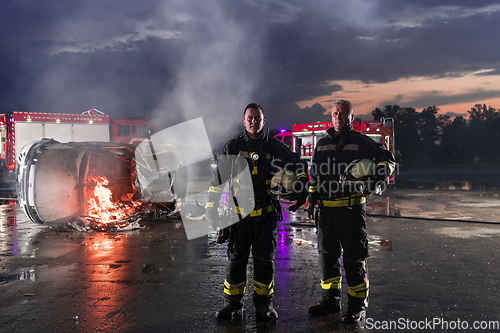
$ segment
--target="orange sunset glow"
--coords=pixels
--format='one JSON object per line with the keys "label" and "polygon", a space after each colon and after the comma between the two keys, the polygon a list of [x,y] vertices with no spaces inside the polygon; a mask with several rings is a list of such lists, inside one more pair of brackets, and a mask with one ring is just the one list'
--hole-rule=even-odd
{"label": "orange sunset glow", "polygon": [[[305,100],[297,103],[300,108],[309,107],[318,102],[329,111],[332,101],[339,98],[347,99],[353,102],[355,115],[371,120],[371,111],[377,107],[382,109],[386,105],[399,105],[403,107],[412,107],[419,111],[428,106],[437,106],[441,114],[452,113],[451,118],[460,113],[467,117],[467,112],[477,103],[500,108],[500,97],[480,99],[474,99],[475,95],[496,89],[500,84],[500,75],[487,76],[488,70],[484,70],[457,77],[452,75],[443,78],[425,77],[415,77],[384,83],[369,84],[358,81],[332,81],[331,84],[337,84],[343,87],[343,91],[339,91],[327,96],[323,96],[310,100]],[[447,104],[440,104],[444,99]],[[455,103],[453,96],[457,96]]]}

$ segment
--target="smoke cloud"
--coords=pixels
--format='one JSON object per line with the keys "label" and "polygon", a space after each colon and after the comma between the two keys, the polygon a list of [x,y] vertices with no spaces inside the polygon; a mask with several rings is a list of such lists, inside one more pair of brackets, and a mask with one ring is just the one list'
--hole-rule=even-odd
{"label": "smoke cloud", "polygon": [[[268,128],[291,127],[293,123],[319,121],[330,100],[340,97],[352,99],[357,110],[367,114],[376,107],[384,107],[383,103],[404,96],[405,106],[420,107],[409,103],[415,101],[427,106],[457,105],[457,101],[470,101],[471,105],[497,99],[499,93],[490,87],[497,83],[500,51],[495,32],[499,23],[500,7],[495,0],[473,1],[458,0],[448,5],[433,1],[373,1],[367,0],[343,1],[321,0],[313,2],[290,0],[197,1],[193,0],[109,1],[90,0],[86,1],[2,1],[0,5],[0,35],[3,51],[0,55],[0,102],[5,112],[11,110],[76,113],[95,108],[115,118],[139,117],[154,120],[157,131],[190,119],[203,116],[213,148],[219,149],[222,143],[239,131],[242,112],[246,103],[257,102],[264,106]],[[391,82],[402,82],[396,89],[384,89],[370,96],[370,88]],[[407,85],[414,77],[427,78],[426,89]],[[482,80],[471,83],[467,73],[482,73]],[[441,77],[450,77],[450,82],[435,81]],[[354,81],[359,83],[354,92],[350,87]]]}
{"label": "smoke cloud", "polygon": [[[204,15],[190,16],[183,14],[188,8],[175,8],[178,17],[183,17],[187,21],[194,21],[192,27],[193,32],[184,32],[186,48],[182,58],[175,70],[173,87],[171,91],[167,91],[155,110],[153,119],[155,123],[165,124],[167,119],[182,120],[188,120],[197,117],[202,117],[212,142],[214,149],[220,148],[221,144],[241,128],[241,122],[246,104],[251,103],[255,88],[260,84],[261,70],[261,52],[258,34],[250,28],[237,22],[220,8],[217,2],[213,1],[196,2],[197,6],[196,12]],[[194,4],[191,2],[186,2],[186,7]]]}

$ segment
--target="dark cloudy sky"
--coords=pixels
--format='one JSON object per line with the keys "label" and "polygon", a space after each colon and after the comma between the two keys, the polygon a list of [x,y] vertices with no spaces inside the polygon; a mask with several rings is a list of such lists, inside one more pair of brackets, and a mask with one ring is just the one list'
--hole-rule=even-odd
{"label": "dark cloudy sky", "polygon": [[369,114],[374,108],[394,104],[420,109],[434,105],[450,115],[465,114],[476,103],[484,103],[500,109],[500,5],[499,1],[363,0],[240,0],[142,0],[5,0],[0,2],[0,30],[2,49],[0,56],[0,100],[3,111],[16,110],[77,113],[94,107],[115,118],[140,117],[154,120],[158,129],[202,116],[214,143],[225,138],[241,125],[242,111],[247,103],[257,101],[264,107],[269,128],[290,127],[294,123],[317,121],[335,98],[347,98],[352,101],[357,115]]}

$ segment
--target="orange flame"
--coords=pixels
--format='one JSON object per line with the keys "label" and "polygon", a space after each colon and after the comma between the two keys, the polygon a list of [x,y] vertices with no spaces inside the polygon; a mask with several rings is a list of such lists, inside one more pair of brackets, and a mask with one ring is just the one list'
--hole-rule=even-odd
{"label": "orange flame", "polygon": [[120,201],[114,202],[112,200],[112,191],[105,186],[109,185],[109,181],[106,177],[100,176],[89,177],[89,181],[97,183],[88,202],[87,215],[102,224],[107,224],[114,223],[128,219],[130,215],[139,211],[144,205],[144,203],[136,201],[132,201],[125,203]]}

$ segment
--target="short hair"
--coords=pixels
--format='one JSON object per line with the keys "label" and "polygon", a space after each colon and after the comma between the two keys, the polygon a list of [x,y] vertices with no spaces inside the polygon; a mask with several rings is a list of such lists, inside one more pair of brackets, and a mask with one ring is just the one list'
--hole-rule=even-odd
{"label": "short hair", "polygon": [[352,114],[353,112],[353,107],[351,102],[347,100],[341,99],[337,99],[339,100],[335,100],[332,105],[332,110],[335,105],[340,105],[344,106],[348,108],[349,114]]}
{"label": "short hair", "polygon": [[264,113],[264,112],[261,106],[257,103],[251,103],[249,104],[245,107],[243,116],[245,117],[246,111],[248,109],[259,109],[262,113],[263,115]]}

